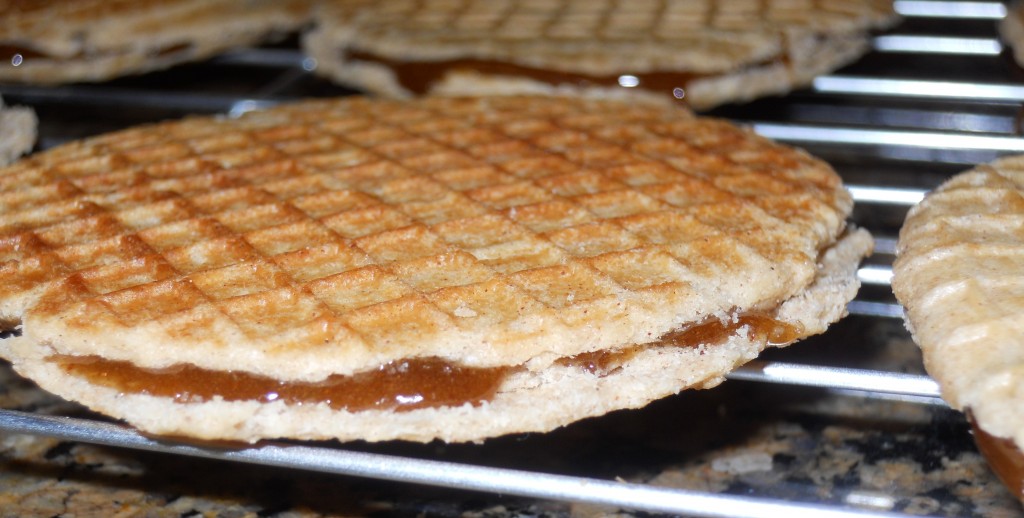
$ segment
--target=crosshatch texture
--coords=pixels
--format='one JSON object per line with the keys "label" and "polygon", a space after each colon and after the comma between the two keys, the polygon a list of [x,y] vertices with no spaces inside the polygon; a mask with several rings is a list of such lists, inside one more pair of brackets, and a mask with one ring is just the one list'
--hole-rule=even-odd
{"label": "crosshatch texture", "polygon": [[911,209],[901,231],[893,271],[893,291],[906,309],[906,321],[923,353],[927,372],[939,382],[943,396],[953,407],[970,412],[975,422],[990,435],[1011,440],[1018,449],[1024,444],[1024,415],[1020,404],[1022,355],[1024,280],[1024,263],[1021,252],[1024,241],[1024,155],[1004,157],[953,176]]}
{"label": "crosshatch texture", "polygon": [[336,0],[319,4],[315,28],[304,36],[304,50],[318,61],[317,72],[334,80],[383,96],[402,97],[425,94],[513,94],[557,92],[675,102],[678,97],[698,109],[787,91],[856,59],[868,49],[868,32],[892,25],[897,20],[891,0],[652,0],[625,2],[582,0],[533,1],[529,0],[402,0],[387,2],[359,2]]}
{"label": "crosshatch texture", "polygon": [[28,334],[49,341],[60,335],[63,354],[96,354],[154,368],[184,362],[215,369],[225,365],[286,379],[315,379],[372,368],[389,361],[430,355],[473,366],[518,365],[541,356],[558,357],[653,340],[683,324],[734,310],[773,309],[813,281],[819,252],[834,242],[852,202],[826,164],[721,121],[694,118],[686,112],[571,99],[498,98],[494,99],[433,99],[416,103],[354,99],[303,102],[231,119],[194,118],[122,131],[43,152],[0,172],[0,285],[4,286],[2,317],[9,327],[23,321]]}
{"label": "crosshatch texture", "polygon": [[250,442],[268,438],[364,440],[473,441],[509,433],[546,430],[618,409],[634,408],[688,388],[709,388],[768,346],[780,346],[818,332],[841,317],[857,289],[856,266],[872,246],[868,233],[844,228],[852,201],[834,172],[823,162],[723,121],[696,118],[688,111],[576,98],[502,97],[402,101],[355,98],[305,101],[231,118],[193,118],[130,129],[41,152],[0,171],[0,314],[6,327],[21,326],[21,335],[0,341],[0,354],[43,388],[155,434]]}

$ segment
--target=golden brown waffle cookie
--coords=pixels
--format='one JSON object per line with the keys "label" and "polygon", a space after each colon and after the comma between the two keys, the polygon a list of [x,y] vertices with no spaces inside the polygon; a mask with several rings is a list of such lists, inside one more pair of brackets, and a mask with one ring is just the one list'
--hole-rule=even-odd
{"label": "golden brown waffle cookie", "polygon": [[617,408],[635,407],[690,386],[708,386],[770,344],[781,345],[820,331],[840,316],[857,287],[854,269],[871,244],[864,231],[841,238],[852,202],[834,172],[821,161],[721,121],[694,118],[686,111],[579,99],[501,97],[382,102],[360,98],[304,102],[233,118],[197,118],[122,131],[39,153],[0,172],[0,318],[23,325],[23,335],[0,346],[18,370],[50,389],[156,433],[248,440],[266,437],[471,440],[516,431],[545,430]]}
{"label": "golden brown waffle cookie", "polygon": [[460,95],[544,93],[583,94],[605,97],[631,96],[667,102],[679,97],[696,109],[788,91],[859,57],[867,48],[867,32],[895,22],[890,0],[821,1],[763,0],[759,2],[695,1],[596,2],[589,0],[562,0],[542,3],[523,0],[496,2],[485,0],[401,0],[389,2],[326,1],[316,17],[319,26],[305,38],[305,49],[317,60],[319,72],[339,82],[381,95],[401,97],[427,93]]}
{"label": "golden brown waffle cookie", "polygon": [[309,18],[310,0],[211,0],[0,0],[0,81],[45,84],[81,81],[99,81],[126,74],[150,71],[189,61],[199,60],[231,48],[254,44],[298,29]]}
{"label": "golden brown waffle cookie", "polygon": [[910,211],[900,235],[897,260],[894,264],[893,290],[906,309],[906,321],[923,352],[927,370],[940,384],[944,398],[955,408],[969,411],[980,428],[995,437],[1012,440],[1019,449],[1024,443],[1024,248],[1024,156],[1004,158],[960,174],[943,184]]}

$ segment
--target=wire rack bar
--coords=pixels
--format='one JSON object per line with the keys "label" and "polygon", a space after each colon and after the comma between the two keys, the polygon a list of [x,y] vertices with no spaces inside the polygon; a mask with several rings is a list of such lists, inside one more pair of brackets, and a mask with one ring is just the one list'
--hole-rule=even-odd
{"label": "wire rack bar", "polygon": [[837,127],[797,124],[755,122],[750,125],[758,133],[766,137],[781,141],[828,144],[883,146],[901,146],[934,149],[980,150],[1013,153],[1024,153],[1024,138],[998,135],[977,135],[932,131],[888,130]]}
{"label": "wire rack bar", "polygon": [[866,265],[858,269],[857,276],[861,283],[866,285],[889,286],[893,275],[891,266],[871,265]]}
{"label": "wire rack bar", "polygon": [[908,206],[914,205],[921,201],[926,193],[925,189],[916,189],[881,186],[847,184],[846,187],[856,203],[869,203]]}
{"label": "wire rack bar", "polygon": [[963,19],[980,19],[997,20],[1006,16],[1006,6],[1000,2],[948,1],[906,0],[895,0],[894,5],[895,11],[902,16],[907,17]]}
{"label": "wire rack bar", "polygon": [[677,513],[698,517],[721,518],[774,518],[780,516],[795,518],[879,518],[899,516],[866,510],[732,495],[722,495],[597,479],[559,475],[321,447],[269,443],[235,449],[202,447],[148,438],[131,429],[114,424],[80,419],[39,415],[0,409],[0,431],[40,435],[81,442],[203,458],[420,484],[546,499],[584,502],[652,512]]}
{"label": "wire rack bar", "polygon": [[881,236],[876,235],[874,238],[875,245],[874,246],[874,252],[877,254],[882,254],[895,255],[898,242],[898,238]]}
{"label": "wire rack bar", "polygon": [[940,398],[940,392],[937,383],[928,376],[880,371],[824,366],[754,360],[729,374],[727,378],[778,384],[786,384],[821,388],[854,390],[865,392]]}
{"label": "wire rack bar", "polygon": [[874,38],[871,46],[876,52],[895,53],[937,54],[964,55],[977,55],[994,56],[999,54],[1003,48],[1001,43],[993,38],[974,38],[931,36],[897,35],[887,35]]}
{"label": "wire rack bar", "polygon": [[899,304],[887,302],[877,302],[873,301],[853,300],[847,306],[848,312],[853,315],[899,319],[903,319],[903,309]]}
{"label": "wire rack bar", "polygon": [[953,81],[899,79],[840,75],[830,75],[817,77],[811,85],[817,93],[856,95],[885,96],[896,98],[952,100],[962,100],[974,102],[989,101],[1018,102],[1024,99],[1024,87],[1012,84]]}

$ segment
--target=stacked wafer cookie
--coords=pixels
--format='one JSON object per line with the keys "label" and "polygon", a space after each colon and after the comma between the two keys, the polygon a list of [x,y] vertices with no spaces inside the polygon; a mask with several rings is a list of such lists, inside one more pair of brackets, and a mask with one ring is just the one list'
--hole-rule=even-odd
{"label": "stacked wafer cookie", "polygon": [[293,32],[308,21],[311,0],[133,0],[36,0],[29,2],[18,0],[0,0],[0,81],[41,84],[104,80],[126,74],[162,69],[176,64],[203,59],[232,48],[255,44]]}
{"label": "stacked wafer cookie", "polygon": [[465,0],[401,0],[389,2],[355,2],[343,0],[323,3],[316,17],[318,27],[305,38],[305,49],[318,61],[318,71],[337,81],[381,95],[403,97],[427,93],[462,94],[557,93],[606,97],[628,97],[667,102],[679,99],[698,109],[785,92],[856,59],[867,50],[869,31],[891,25],[896,20],[890,0],[729,2],[712,0],[660,0],[640,2],[595,2],[588,0],[558,0],[553,2]]}
{"label": "stacked wafer cookie", "polygon": [[380,101],[357,98],[299,103],[231,119],[196,118],[122,131],[42,152],[0,171],[0,318],[23,329],[20,337],[0,342],[16,369],[44,387],[155,433],[250,441],[268,437],[465,441],[512,432],[547,430],[587,416],[640,405],[686,388],[710,386],[768,345],[781,345],[822,330],[841,315],[857,287],[854,269],[871,244],[865,232],[844,230],[851,201],[834,172],[822,162],[722,121],[692,118],[687,112],[575,99],[511,97]]}

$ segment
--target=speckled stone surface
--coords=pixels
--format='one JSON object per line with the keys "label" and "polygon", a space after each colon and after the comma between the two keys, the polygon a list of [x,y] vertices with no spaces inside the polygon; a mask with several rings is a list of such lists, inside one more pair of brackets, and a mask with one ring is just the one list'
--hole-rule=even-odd
{"label": "speckled stone surface", "polygon": [[[618,412],[549,433],[499,438],[480,445],[321,444],[330,447],[635,482],[677,488],[807,502],[826,502],[851,508],[890,511],[911,515],[1009,517],[1024,516],[1021,505],[999,484],[976,449],[963,416],[941,405],[882,400],[793,387],[731,381],[715,389],[681,394],[637,411]],[[285,517],[328,516],[580,516],[649,516],[627,510],[434,488],[117,449],[22,435],[0,435],[0,516],[262,516]],[[768,356],[774,359],[809,358],[845,351],[852,365],[914,371],[921,367],[898,322],[851,320],[818,339]],[[3,366],[0,370],[0,403],[4,408],[92,418],[99,417],[38,390]]]}

